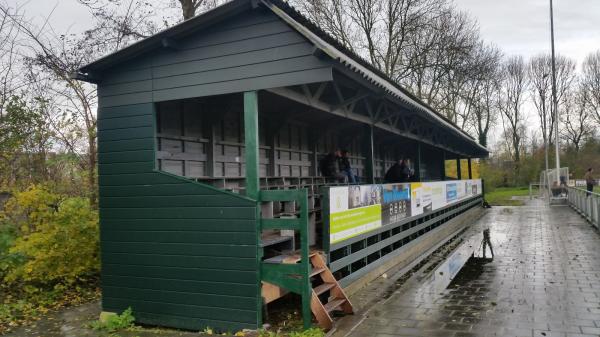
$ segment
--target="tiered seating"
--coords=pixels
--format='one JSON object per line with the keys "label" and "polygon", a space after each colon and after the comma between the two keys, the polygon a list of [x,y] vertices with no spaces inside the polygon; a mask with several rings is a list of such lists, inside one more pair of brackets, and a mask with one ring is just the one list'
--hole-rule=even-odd
{"label": "tiered seating", "polygon": [[[307,176],[309,177],[264,177],[260,178],[260,182],[261,190],[282,190],[307,189],[308,193],[309,228],[309,242],[311,247],[322,246],[322,225],[323,227],[320,187],[331,186],[346,186],[350,184],[332,178]],[[295,248],[293,232],[275,230],[263,232],[261,240],[262,245],[265,249],[265,256],[268,257],[287,251],[293,251]],[[283,218],[297,215],[298,206],[291,202],[268,202],[261,205],[262,216],[266,218]],[[209,184],[215,187],[237,193],[245,193],[245,177],[220,177],[218,178],[207,178],[197,179],[197,181]]]}

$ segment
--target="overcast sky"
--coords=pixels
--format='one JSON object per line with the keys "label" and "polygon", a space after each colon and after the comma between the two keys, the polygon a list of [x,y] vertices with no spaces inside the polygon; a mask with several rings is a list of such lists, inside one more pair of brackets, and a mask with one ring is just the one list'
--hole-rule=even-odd
{"label": "overcast sky", "polygon": [[[498,45],[507,55],[520,54],[526,57],[550,51],[550,33],[549,0],[455,0],[457,8],[470,12],[479,22],[483,38]],[[554,0],[555,44],[556,52],[575,59],[580,64],[587,53],[600,49],[600,0]]]}
{"label": "overcast sky", "polygon": [[[549,52],[550,48],[549,15],[549,0],[454,0],[457,8],[471,13],[474,18],[479,22],[483,38],[498,45],[507,55],[520,54],[526,57],[545,52]],[[573,58],[580,64],[586,54],[600,48],[600,0],[554,0],[555,16],[556,48],[557,52]],[[63,33],[68,30],[73,33],[89,27],[91,23],[90,16],[86,9],[74,0],[6,0],[10,3],[25,5],[26,13],[40,21],[52,12],[51,22],[58,32]],[[152,0],[163,4],[173,0]]]}
{"label": "overcast sky", "polygon": [[[506,55],[523,55],[526,59],[538,53],[550,53],[550,43],[549,0],[454,0],[456,8],[469,12],[478,21],[483,39],[499,46]],[[554,0],[556,52],[577,60],[578,68],[587,54],[600,48],[600,0]],[[22,5],[27,16],[34,18],[39,26],[51,12],[50,22],[58,33],[70,32],[75,33],[91,27],[91,17],[87,10],[75,0],[0,0],[15,5]],[[532,106],[528,103],[525,107],[528,116],[527,123],[535,128],[539,123]],[[500,130],[496,128],[490,138],[497,139]],[[152,0],[163,5],[172,0]]]}

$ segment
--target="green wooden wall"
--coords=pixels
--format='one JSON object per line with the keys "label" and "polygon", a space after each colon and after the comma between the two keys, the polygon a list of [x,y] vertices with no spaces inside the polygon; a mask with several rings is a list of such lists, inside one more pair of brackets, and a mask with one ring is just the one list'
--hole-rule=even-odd
{"label": "green wooden wall", "polygon": [[[175,175],[159,171],[156,164],[174,164],[161,160],[162,151],[171,146],[158,137],[161,144],[157,146],[157,131],[169,130],[169,125],[156,125],[158,103],[168,101],[332,80],[332,64],[313,55],[313,47],[308,41],[270,12],[259,9],[246,11],[201,31],[192,32],[184,39],[177,40],[177,50],[160,48],[102,72],[98,85],[99,103],[98,123],[100,212],[102,267],[103,310],[119,312],[131,306],[136,318],[143,323],[199,330],[208,326],[233,331],[243,328],[256,328],[260,321],[260,295],[257,254],[257,210],[255,201],[209,187]],[[187,166],[189,172],[205,176],[202,164],[193,163]],[[171,117],[168,109],[160,112],[159,120]],[[223,125],[225,132],[232,132],[228,126]]]}
{"label": "green wooden wall", "polygon": [[260,294],[257,264],[256,203],[244,197],[217,190],[189,180],[155,170],[154,145],[154,104],[147,103],[100,109],[98,123],[101,249],[102,259],[102,305],[104,311],[119,312],[131,306],[138,322],[198,330],[209,326],[232,331],[244,328],[256,328],[259,321]]}
{"label": "green wooden wall", "polygon": [[148,102],[156,102],[240,92],[318,82],[332,81],[332,62],[313,56],[313,45],[274,14],[262,8],[242,13],[199,32],[195,32],[185,39],[177,41],[179,50],[174,50],[162,48],[138,57],[103,72],[98,91],[101,106],[115,106]]}

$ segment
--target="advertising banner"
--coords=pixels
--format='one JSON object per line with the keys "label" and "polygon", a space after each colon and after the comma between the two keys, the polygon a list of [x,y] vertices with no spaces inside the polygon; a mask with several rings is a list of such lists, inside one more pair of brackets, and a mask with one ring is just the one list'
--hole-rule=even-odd
{"label": "advertising banner", "polygon": [[329,189],[329,222],[330,244],[334,244],[387,225],[393,224],[410,217],[426,214],[473,196],[481,194],[482,190],[481,180],[456,180],[435,182],[359,185],[333,187]]}
{"label": "advertising banner", "polygon": [[330,231],[330,243],[336,243],[353,237],[380,227],[382,226],[382,213],[381,209],[382,197],[381,185],[352,185],[354,186],[336,187],[330,189],[330,217],[329,221]]}
{"label": "advertising banner", "polygon": [[411,216],[411,200],[410,183],[406,183],[402,184],[387,184],[383,185],[382,223],[382,225],[385,225],[394,223]]}
{"label": "advertising banner", "polygon": [[411,216],[414,216],[428,213],[433,210],[432,205],[432,189],[430,183],[411,183]]}

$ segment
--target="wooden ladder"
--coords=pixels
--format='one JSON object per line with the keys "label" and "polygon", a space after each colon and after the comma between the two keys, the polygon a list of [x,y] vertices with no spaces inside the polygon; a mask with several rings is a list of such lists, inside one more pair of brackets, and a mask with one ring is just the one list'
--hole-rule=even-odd
{"label": "wooden ladder", "polygon": [[312,288],[311,306],[311,310],[318,322],[320,327],[326,330],[330,330],[333,325],[333,319],[331,314],[335,311],[341,311],[347,314],[353,314],[353,309],[352,304],[327,266],[322,256],[318,253],[312,253],[309,258],[312,268],[310,277],[320,278],[322,283]]}

